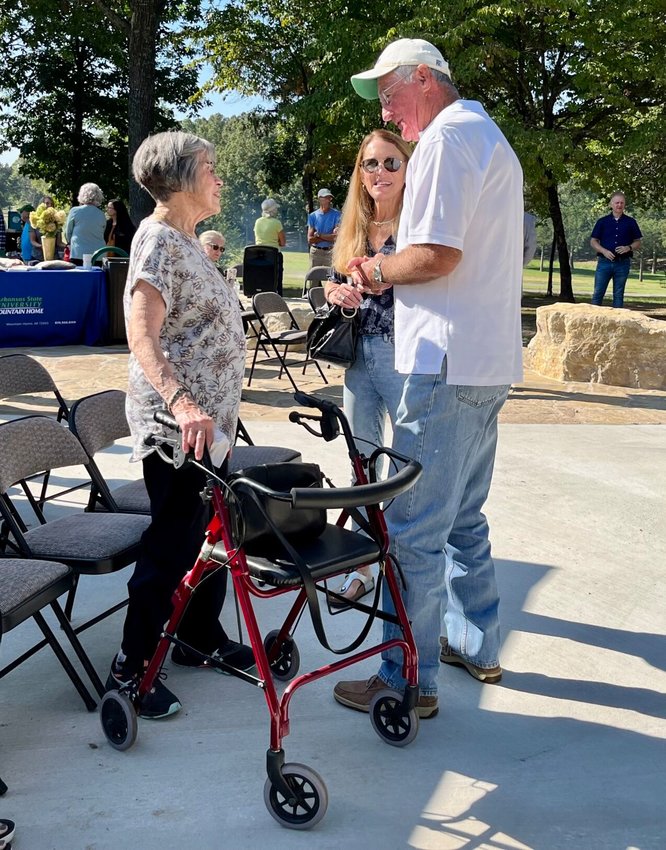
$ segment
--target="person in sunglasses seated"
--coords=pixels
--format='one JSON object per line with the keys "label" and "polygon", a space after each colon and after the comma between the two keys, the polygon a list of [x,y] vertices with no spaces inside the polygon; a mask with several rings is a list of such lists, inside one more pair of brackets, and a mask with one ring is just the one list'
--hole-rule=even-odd
{"label": "person in sunglasses seated", "polygon": [[[225,250],[225,238],[222,233],[214,230],[203,231],[199,236],[199,240],[207,256],[217,265],[220,263]],[[222,274],[224,269],[220,268]]]}
{"label": "person in sunglasses seated", "polygon": [[[400,212],[402,207],[406,170],[411,148],[398,136],[384,129],[373,131],[363,139],[357,156],[332,255],[333,276],[324,286],[328,302],[350,310],[359,309],[361,318],[355,363],[346,371],[344,383],[344,409],[361,451],[370,455],[373,445],[383,445],[386,414],[394,424],[404,378],[394,370],[393,292],[390,288],[380,295],[362,295],[346,276],[350,274],[349,261],[355,257],[372,257],[378,254],[390,255],[395,252]],[[374,588],[374,581],[370,568],[366,567],[348,574],[339,592],[345,598],[356,601]],[[331,602],[333,606],[342,607],[345,603]]]}

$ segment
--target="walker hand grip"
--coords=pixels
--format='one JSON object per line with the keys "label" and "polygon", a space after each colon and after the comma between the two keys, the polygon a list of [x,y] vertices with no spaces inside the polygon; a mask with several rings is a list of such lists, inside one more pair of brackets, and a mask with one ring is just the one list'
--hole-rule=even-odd
{"label": "walker hand grip", "polygon": [[414,485],[422,473],[422,465],[411,459],[400,471],[385,481],[352,487],[334,488],[295,488],[290,491],[292,507],[297,508],[312,508],[325,509],[359,507],[377,504],[390,499],[404,492]]}
{"label": "walker hand grip", "polygon": [[178,426],[176,421],[173,416],[164,410],[159,410],[155,412],[153,417],[156,422],[172,430],[178,430]]}

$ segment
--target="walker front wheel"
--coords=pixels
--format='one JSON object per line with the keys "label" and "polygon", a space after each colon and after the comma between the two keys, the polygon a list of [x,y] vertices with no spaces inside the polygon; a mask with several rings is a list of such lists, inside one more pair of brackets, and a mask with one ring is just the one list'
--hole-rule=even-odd
{"label": "walker front wheel", "polygon": [[285,796],[283,792],[274,787],[270,779],[267,779],[264,788],[264,801],[272,817],[284,827],[299,830],[309,829],[319,823],[325,815],[328,805],[328,794],[324,781],[318,773],[305,765],[297,763],[286,763],[281,770],[282,775],[294,793],[292,797]]}
{"label": "walker front wheel", "polygon": [[136,740],[138,732],[138,725],[137,714],[131,699],[125,694],[118,691],[109,691],[103,697],[100,706],[100,717],[102,728],[109,744],[116,749],[122,751],[130,748]]}
{"label": "walker front wheel", "polygon": [[400,747],[406,746],[414,740],[418,732],[419,721],[416,709],[405,712],[402,706],[403,695],[397,691],[387,688],[378,692],[373,699],[369,707],[370,718],[373,727],[379,736],[387,743],[393,746]]}

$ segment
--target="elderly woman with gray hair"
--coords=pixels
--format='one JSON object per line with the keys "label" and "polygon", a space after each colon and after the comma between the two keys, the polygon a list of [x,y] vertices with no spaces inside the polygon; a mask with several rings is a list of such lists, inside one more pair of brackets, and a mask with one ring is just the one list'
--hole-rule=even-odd
{"label": "elderly woman with gray hair", "polygon": [[282,294],[283,272],[283,257],[279,250],[286,245],[286,237],[282,223],[277,217],[279,209],[277,202],[272,198],[266,198],[261,205],[261,217],[256,220],[254,225],[255,245],[274,247],[279,252],[276,260],[278,268],[278,293]]}
{"label": "elderly woman with gray hair", "polygon": [[104,198],[103,194],[99,186],[93,183],[85,183],[80,188],[78,195],[79,206],[72,207],[68,215],[64,229],[64,236],[70,246],[70,260],[78,265],[82,264],[84,254],[92,254],[106,244],[104,236],[106,224],[106,217],[100,208]]}
{"label": "elderly woman with gray hair", "polygon": [[[215,150],[209,142],[186,132],[163,132],[145,139],[132,161],[134,178],[156,201],[155,213],[141,222],[133,241],[124,304],[130,351],[127,414],[133,440],[132,461],[141,461],[151,505],[151,523],[142,540],[142,550],[129,585],[129,601],[121,648],[114,659],[106,689],[118,689],[138,679],[156,647],[163,625],[170,615],[172,595],[181,578],[194,563],[203,540],[209,510],[200,499],[206,475],[188,463],[177,469],[166,463],[145,442],[147,435],[165,432],[154,420],[156,410],[169,409],[181,429],[183,451],[193,451],[198,460],[214,442],[228,446],[233,442],[239,410],[245,359],[245,343],[237,295],[223,280],[195,234],[196,224],[220,211],[220,181],[215,172]],[[226,569],[212,574],[193,597],[177,631],[180,640],[197,650],[246,671],[254,666],[252,650],[229,639],[219,621],[226,590]],[[139,715],[159,720],[182,708],[178,699],[159,679],[142,703]],[[176,645],[170,657],[176,665],[202,667],[201,656]]]}

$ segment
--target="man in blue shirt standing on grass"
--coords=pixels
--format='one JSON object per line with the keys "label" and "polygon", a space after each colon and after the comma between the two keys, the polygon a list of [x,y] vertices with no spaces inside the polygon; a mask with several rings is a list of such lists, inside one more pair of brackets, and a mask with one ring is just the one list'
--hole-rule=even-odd
{"label": "man in blue shirt standing on grass", "polygon": [[625,204],[625,195],[621,192],[616,192],[611,196],[610,203],[611,213],[597,220],[591,235],[590,245],[597,253],[598,260],[594,283],[594,289],[591,304],[601,306],[610,280],[613,279],[613,308],[623,307],[625,285],[629,274],[631,258],[634,250],[640,249],[642,233],[635,219],[624,214]]}
{"label": "man in blue shirt standing on grass", "polygon": [[329,189],[321,188],[318,193],[319,209],[308,215],[308,239],[311,267],[322,266],[331,266],[331,253],[337,234],[337,228],[342,214],[332,206],[332,195]]}

